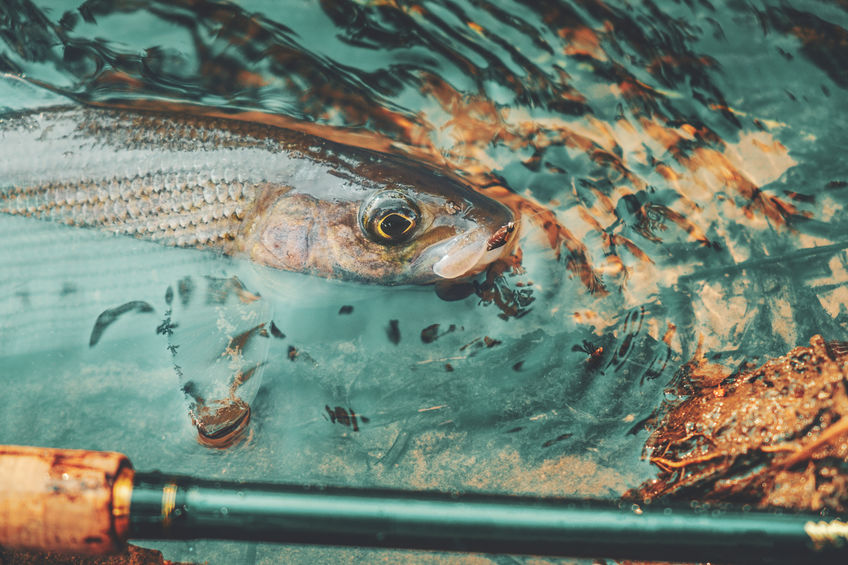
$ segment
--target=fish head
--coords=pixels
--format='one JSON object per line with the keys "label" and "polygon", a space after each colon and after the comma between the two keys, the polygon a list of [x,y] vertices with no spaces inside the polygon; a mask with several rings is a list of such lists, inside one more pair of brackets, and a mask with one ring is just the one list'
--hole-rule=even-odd
{"label": "fish head", "polygon": [[379,165],[360,166],[339,176],[345,180],[332,191],[291,187],[265,189],[244,237],[245,250],[253,261],[275,268],[346,280],[389,285],[426,284],[469,277],[482,271],[492,262],[510,253],[517,238],[513,211],[494,200],[468,188],[452,177],[383,159]]}

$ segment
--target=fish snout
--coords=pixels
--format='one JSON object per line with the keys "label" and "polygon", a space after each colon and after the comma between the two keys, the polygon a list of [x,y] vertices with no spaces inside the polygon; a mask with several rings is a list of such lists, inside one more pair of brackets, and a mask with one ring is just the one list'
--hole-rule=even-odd
{"label": "fish snout", "polygon": [[510,251],[512,242],[515,236],[516,228],[515,222],[510,221],[493,232],[481,227],[457,235],[428,249],[419,260],[432,262],[432,272],[441,279],[455,279],[476,274],[482,271],[491,263]]}

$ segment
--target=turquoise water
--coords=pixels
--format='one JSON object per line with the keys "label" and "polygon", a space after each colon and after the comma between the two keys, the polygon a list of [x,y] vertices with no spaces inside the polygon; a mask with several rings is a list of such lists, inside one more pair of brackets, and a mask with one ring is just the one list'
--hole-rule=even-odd
{"label": "turquoise water", "polygon": [[[430,288],[395,288],[346,284],[267,270],[211,253],[171,248],[19,218],[0,217],[0,338],[6,403],[0,413],[1,442],[115,450],[128,454],[137,467],[218,477],[339,484],[615,497],[657,473],[640,458],[647,433],[638,425],[659,405],[676,370],[699,350],[730,368],[784,353],[817,333],[838,341],[848,338],[846,231],[848,67],[848,6],[832,2],[658,2],[422,2],[37,2],[13,0],[0,6],[0,109],[11,111],[79,101],[118,105],[137,100],[169,101],[260,112],[381,136],[398,150],[457,172],[479,186],[502,185],[523,199],[522,244],[524,272],[496,280],[503,293],[522,292],[522,316],[508,316],[478,295],[446,303]],[[286,335],[264,339],[248,361],[265,362],[260,375],[238,392],[253,405],[250,438],[220,451],[199,445],[188,413],[193,401],[174,365],[194,370],[196,386],[225,397],[228,373],[202,353],[219,347],[222,323],[240,324],[243,312],[165,299],[189,279],[201,296],[209,280],[237,278],[260,297],[254,312]],[[426,561],[427,555],[209,542],[157,544],[169,559],[233,563],[395,560]],[[135,300],[150,307],[121,315],[91,347],[92,330],[101,313]],[[566,230],[553,250],[541,228],[549,211]],[[182,326],[170,338],[155,331],[169,315]],[[357,429],[338,414],[358,414]]]}

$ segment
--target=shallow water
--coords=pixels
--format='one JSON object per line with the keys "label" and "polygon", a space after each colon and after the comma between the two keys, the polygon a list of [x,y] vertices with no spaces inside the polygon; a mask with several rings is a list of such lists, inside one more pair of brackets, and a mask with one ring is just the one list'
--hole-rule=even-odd
{"label": "shallow water", "polygon": [[[521,197],[523,272],[498,279],[501,288],[525,293],[524,315],[510,317],[478,296],[446,303],[429,288],[362,286],[267,270],[211,253],[177,249],[19,218],[0,217],[0,337],[6,402],[0,415],[0,442],[119,450],[140,468],[244,479],[615,497],[656,473],[640,456],[646,435],[638,425],[658,406],[675,371],[698,351],[729,367],[784,353],[819,332],[827,339],[846,340],[848,263],[845,210],[848,182],[846,116],[848,105],[848,5],[831,2],[666,2],[634,5],[624,2],[288,2],[12,1],[0,6],[0,108],[11,111],[79,101],[118,105],[147,99],[262,112],[371,135],[402,153],[458,172],[491,196],[503,198],[500,186]],[[203,302],[165,300],[186,279],[198,289],[234,276],[260,297],[255,316],[273,321],[285,338],[269,337],[251,355],[266,364],[241,392],[254,406],[249,439],[224,451],[200,446],[187,412],[186,378],[174,369],[185,364],[207,380],[195,384],[226,395],[228,374],[198,353],[219,347],[221,322],[235,322],[237,314]],[[210,542],[157,544],[169,559],[216,563],[377,559],[424,561],[425,554],[379,553]],[[91,347],[93,329],[101,313],[134,300],[150,306],[118,317]],[[549,210],[563,228],[553,250],[543,227]],[[170,337],[156,331],[170,314],[183,328]]]}

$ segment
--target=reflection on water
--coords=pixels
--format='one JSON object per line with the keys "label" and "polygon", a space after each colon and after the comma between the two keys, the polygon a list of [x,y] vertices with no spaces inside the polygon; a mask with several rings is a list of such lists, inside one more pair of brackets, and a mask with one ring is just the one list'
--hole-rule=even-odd
{"label": "reflection on water", "polygon": [[[429,288],[372,288],[267,271],[212,255],[93,235],[15,218],[0,218],[4,272],[0,282],[5,381],[18,404],[3,411],[2,441],[123,450],[142,468],[157,467],[209,475],[330,483],[616,496],[654,472],[638,458],[646,436],[639,425],[663,399],[663,389],[680,365],[699,351],[729,367],[781,354],[817,333],[842,341],[848,328],[845,202],[848,197],[848,171],[840,156],[848,142],[841,116],[848,103],[848,9],[844,2],[669,2],[634,5],[623,2],[279,2],[12,0],[0,6],[0,107],[12,110],[67,102],[67,98],[16,80],[21,75],[80,101],[107,105],[196,104],[266,122],[287,124],[363,146],[398,152],[457,172],[481,191],[522,213],[522,272],[479,278],[476,294],[458,302],[444,302]],[[169,345],[155,330],[167,310],[166,291],[180,280],[238,279],[269,302],[264,336],[254,338],[268,350],[261,387],[255,391],[250,440],[226,451],[207,450],[195,442]],[[181,545],[168,546],[172,559],[242,559],[238,545],[213,544],[200,556]],[[141,300],[153,311],[132,308],[105,329],[95,348],[87,344],[99,314]],[[506,317],[497,302],[521,309]]]}

